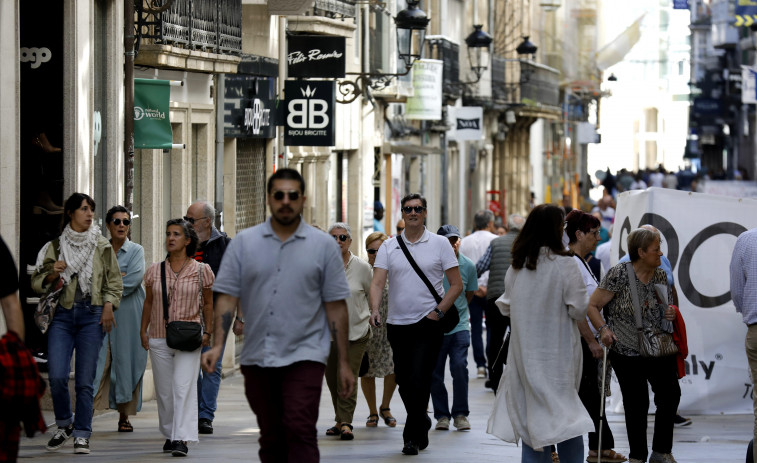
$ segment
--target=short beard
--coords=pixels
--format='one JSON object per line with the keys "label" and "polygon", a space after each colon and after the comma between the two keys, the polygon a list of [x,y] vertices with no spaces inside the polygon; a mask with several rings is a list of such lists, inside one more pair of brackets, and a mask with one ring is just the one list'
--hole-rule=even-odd
{"label": "short beard", "polygon": [[274,220],[279,224],[283,226],[288,226],[294,223],[300,219],[300,214],[294,214],[291,220],[283,220],[276,215],[277,214],[272,214],[272,219]]}

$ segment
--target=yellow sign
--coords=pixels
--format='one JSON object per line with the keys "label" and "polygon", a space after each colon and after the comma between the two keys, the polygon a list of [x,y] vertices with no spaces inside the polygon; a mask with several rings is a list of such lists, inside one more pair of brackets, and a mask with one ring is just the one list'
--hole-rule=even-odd
{"label": "yellow sign", "polygon": [[735,19],[734,26],[739,27],[743,26],[748,27],[752,26],[753,24],[757,24],[757,15],[735,15]]}

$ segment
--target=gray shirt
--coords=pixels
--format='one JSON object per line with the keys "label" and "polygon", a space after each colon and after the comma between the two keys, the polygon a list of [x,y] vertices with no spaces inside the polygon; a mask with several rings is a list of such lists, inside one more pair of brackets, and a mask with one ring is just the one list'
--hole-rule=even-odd
{"label": "gray shirt", "polygon": [[228,245],[213,290],[239,298],[245,320],[244,331],[245,338],[240,361],[242,365],[269,367],[282,367],[301,361],[314,361],[326,364],[330,346],[330,335],[323,303],[347,299],[350,293],[338,245],[329,235],[301,221],[295,233],[283,243],[273,231],[269,218],[266,222],[242,231]]}

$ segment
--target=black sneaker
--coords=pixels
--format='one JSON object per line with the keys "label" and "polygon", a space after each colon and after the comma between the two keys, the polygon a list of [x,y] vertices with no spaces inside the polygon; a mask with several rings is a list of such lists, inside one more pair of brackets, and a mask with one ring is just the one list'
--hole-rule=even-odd
{"label": "black sneaker", "polygon": [[176,440],[172,442],[172,449],[171,453],[173,457],[187,456],[188,452],[188,448],[185,441],[180,441]]}
{"label": "black sneaker", "polygon": [[170,439],[166,439],[166,440],[163,446],[163,452],[166,453],[171,453],[173,448],[173,445]]}
{"label": "black sneaker", "polygon": [[678,414],[677,413],[674,419],[674,426],[677,427],[681,427],[688,426],[692,424],[692,420],[690,418],[686,418]]}
{"label": "black sneaker", "polygon": [[418,455],[419,451],[419,445],[411,441],[407,441],[404,445],[403,450],[402,448],[402,453],[406,455]]}
{"label": "black sneaker", "polygon": [[55,451],[61,448],[65,443],[72,435],[73,431],[73,424],[68,425],[70,426],[64,427],[59,427],[52,438],[47,442],[46,449],[49,451]]}
{"label": "black sneaker", "polygon": [[208,419],[202,418],[200,418],[198,424],[198,432],[201,434],[213,434],[213,428],[212,421]]}
{"label": "black sneaker", "polygon": [[74,454],[90,454],[89,439],[80,437],[76,437],[74,440]]}

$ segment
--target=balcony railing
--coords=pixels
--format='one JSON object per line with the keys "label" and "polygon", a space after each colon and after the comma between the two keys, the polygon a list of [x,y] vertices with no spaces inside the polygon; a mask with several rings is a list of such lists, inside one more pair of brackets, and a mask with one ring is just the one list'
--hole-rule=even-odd
{"label": "balcony railing", "polygon": [[427,36],[425,41],[429,44],[430,50],[430,58],[443,61],[443,77],[442,81],[443,85],[443,96],[451,98],[460,98],[462,91],[462,87],[460,81],[459,45],[442,36]]}
{"label": "balcony railing", "polygon": [[314,15],[326,17],[335,19],[340,18],[356,18],[356,5],[354,1],[346,0],[315,0],[314,9]]}
{"label": "balcony railing", "polygon": [[241,31],[242,17],[241,0],[175,0],[167,10],[160,12],[155,12],[145,9],[142,2],[137,2],[137,31],[141,40],[150,43],[168,45],[189,49],[197,49],[222,54],[240,54],[242,47]]}

